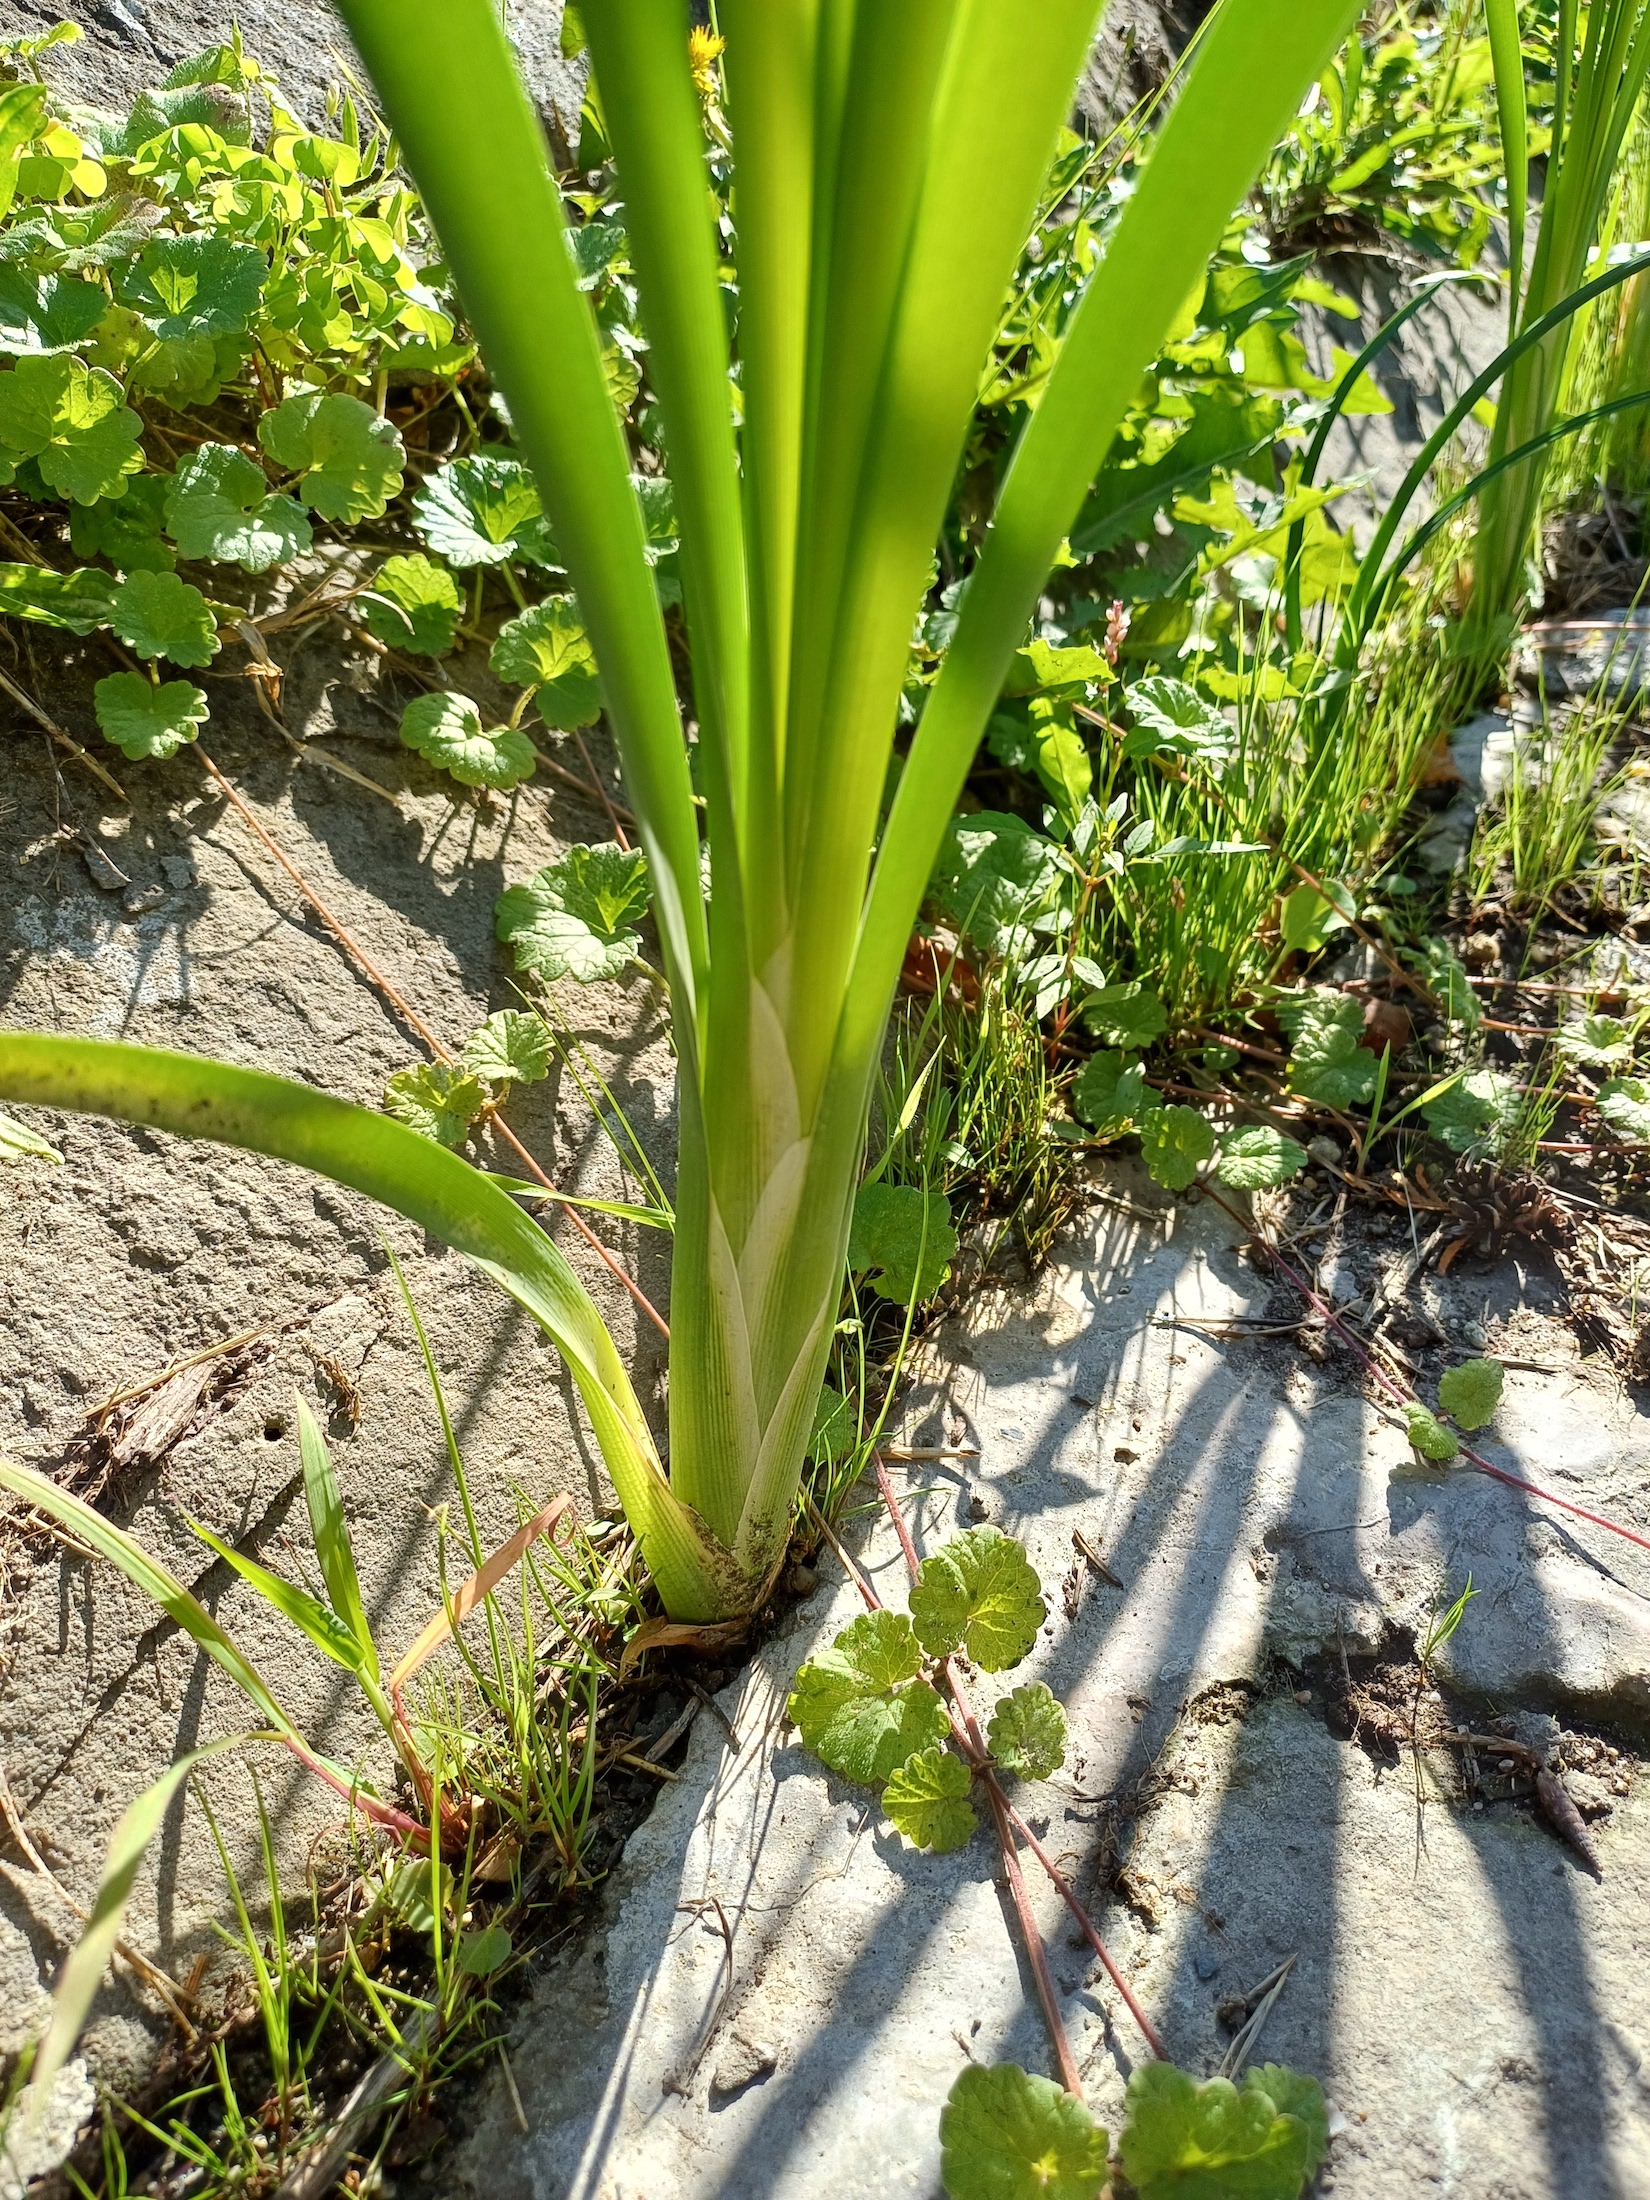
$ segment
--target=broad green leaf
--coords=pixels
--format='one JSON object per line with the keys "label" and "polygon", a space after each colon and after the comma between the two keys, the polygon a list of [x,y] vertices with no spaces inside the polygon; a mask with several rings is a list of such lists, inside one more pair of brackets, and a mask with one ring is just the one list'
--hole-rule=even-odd
{"label": "broad green leaf", "polygon": [[490,1977],[502,1969],[513,1953],[513,1941],[509,1930],[501,1924],[495,1923],[478,1930],[465,1930],[459,1942],[457,1962],[460,1974],[479,1977]]}
{"label": "broad green leaf", "polygon": [[1047,905],[1061,875],[1058,851],[1053,844],[1012,813],[985,811],[950,818],[928,890],[938,910],[989,954],[1014,960],[1023,956],[1031,946],[1034,924]]}
{"label": "broad green leaf", "polygon": [[1464,966],[1448,942],[1431,936],[1421,949],[1406,958],[1424,980],[1439,1002],[1447,1021],[1460,1023],[1470,1030],[1479,1028],[1482,1012]]}
{"label": "broad green leaf", "polygon": [[942,1855],[963,1846],[975,1831],[979,1820],[969,1798],[971,1774],[961,1759],[942,1746],[915,1753],[890,1774],[883,1795],[883,1811],[903,1837],[917,1847]]}
{"label": "broad green leaf", "polygon": [[1123,755],[1128,760],[1165,752],[1193,758],[1219,770],[1230,760],[1236,736],[1223,717],[1186,682],[1155,674],[1128,687],[1125,698],[1135,726],[1124,740]]}
{"label": "broad green leaf", "polygon": [[1608,1081],[1600,1088],[1596,1110],[1601,1119],[1625,1138],[1636,1141],[1650,1141],[1650,1081],[1637,1078],[1616,1078]]}
{"label": "broad green leaf", "polygon": [[1297,2200],[1305,2181],[1316,2135],[1299,2116],[1278,2114],[1269,2092],[1252,2077],[1241,2091],[1223,2078],[1201,2084],[1164,2061],[1137,2066],[1127,2090],[1128,2119],[1118,2142],[1123,2168],[1140,2200]]}
{"label": "broad green leaf", "polygon": [[1557,1032],[1556,1041],[1559,1050],[1566,1058],[1588,1066],[1610,1067],[1630,1063],[1633,1052],[1633,1033],[1626,1023],[1612,1016],[1596,1014],[1566,1022]]}
{"label": "broad green leaf", "polygon": [[355,1644],[360,1665],[372,1681],[378,1682],[380,1669],[375,1642],[364,1609],[350,1535],[340,1489],[322,1433],[305,1401],[300,1396],[295,1402],[307,1506],[317,1559],[334,1613]]}
{"label": "broad green leaf", "polygon": [[1093,784],[1093,771],[1088,752],[1068,705],[1058,704],[1049,712],[1040,712],[1034,707],[1031,719],[1035,768],[1043,785],[1064,818],[1075,821]]}
{"label": "broad green leaf", "polygon": [[1008,2063],[986,2068],[970,2063],[955,2081],[940,2120],[942,2182],[949,2200],[1096,2200],[1108,2177],[1108,2133],[1095,2123],[1085,2105],[1052,2081]]}
{"label": "broad green leaf", "polygon": [[1317,887],[1303,882],[1282,897],[1279,907],[1281,944],[1286,952],[1314,953],[1338,930],[1343,928],[1354,914],[1352,897],[1346,888],[1336,885],[1332,893],[1321,892]]}
{"label": "broad green leaf", "polygon": [[827,1766],[849,1778],[866,1783],[882,1782],[916,1753],[946,1739],[950,1722],[938,1694],[921,1675],[921,1656],[910,1619],[883,1609],[861,1614],[839,1633],[830,1649],[801,1666],[786,1709],[802,1740]]}
{"label": "broad green leaf", "polygon": [[79,504],[122,495],[129,476],[142,470],[141,421],[124,403],[120,383],[100,368],[88,368],[77,356],[22,358],[11,372],[0,374],[0,445],[15,458],[33,457],[46,484]]}
{"label": "broad green leaf", "polygon": [[1101,1136],[1118,1136],[1142,1116],[1147,1106],[1142,1063],[1114,1050],[1100,1050],[1089,1059],[1072,1087],[1071,1098],[1075,1112]]}
{"label": "broad green leaf", "polygon": [[855,1199],[847,1256],[850,1270],[868,1276],[876,1295],[902,1305],[931,1299],[945,1281],[958,1245],[945,1195],[881,1182],[861,1187]]}
{"label": "broad green leaf", "polygon": [[471,1037],[462,1051],[460,1067],[490,1083],[538,1082],[548,1074],[551,1050],[550,1034],[542,1019],[531,1011],[505,1010],[493,1013]]}
{"label": "broad green leaf", "polygon": [[312,530],[305,512],[291,497],[271,492],[262,468],[237,448],[208,442],[181,460],[165,500],[166,527],[184,558],[238,563],[248,572],[261,573],[312,548]]}
{"label": "broad green leaf", "polygon": [[1492,1419],[1501,1399],[1504,1383],[1504,1367],[1498,1360],[1482,1358],[1466,1362],[1447,1371],[1439,1383],[1439,1406],[1463,1429],[1474,1430],[1485,1425]]}
{"label": "broad green leaf", "polygon": [[1138,1050],[1151,1046],[1167,1029],[1167,1015],[1160,998],[1140,980],[1102,987],[1086,1001],[1083,1012],[1084,1022],[1092,1032],[1110,1047]]}
{"label": "broad green leaf", "polygon": [[455,566],[494,565],[515,559],[546,568],[559,567],[559,558],[531,473],[519,459],[487,452],[456,460],[428,478],[413,499],[413,519],[432,550]]}
{"label": "broad green leaf", "polygon": [[380,516],[401,486],[405,458],[398,430],[361,400],[343,393],[327,394],[312,390],[296,392],[258,420],[258,440],[280,468],[303,475],[297,486],[301,502],[329,520],[344,524]]}
{"label": "broad green leaf", "polygon": [[1066,1758],[1067,1724],[1064,1709],[1045,1683],[1039,1681],[1017,1687],[1000,1701],[991,1715],[986,1740],[992,1758],[1007,1770],[1025,1778],[1045,1781],[1061,1768]]}
{"label": "broad green leaf", "polygon": [[1292,1041],[1289,1077],[1291,1091],[1326,1106],[1340,1108],[1368,1101],[1373,1094],[1378,1066],[1376,1056],[1360,1045],[1364,1016],[1359,1000],[1330,987],[1319,987],[1281,997],[1276,1006],[1279,1022]]}
{"label": "broad green leaf", "polygon": [[478,708],[469,698],[453,691],[441,691],[415,698],[405,708],[399,729],[402,743],[448,773],[461,784],[507,791],[534,774],[536,759],[532,741],[516,727],[484,727]]}
{"label": "broad green leaf", "polygon": [[193,1519],[188,1522],[193,1532],[270,1605],[299,1629],[323,1654],[350,1672],[359,1672],[366,1661],[362,1646],[349,1627],[317,1599],[300,1587],[275,1574]]}
{"label": "broad green leaf", "polygon": [[0,353],[45,354],[72,349],[91,333],[103,317],[109,300],[100,286],[58,273],[36,273],[17,266],[0,267]]}
{"label": "broad green leaf", "polygon": [[357,599],[363,625],[381,643],[404,652],[440,658],[452,649],[463,604],[463,593],[450,571],[421,554],[393,556],[385,560],[374,577],[372,588]]}
{"label": "broad green leaf", "polygon": [[678,545],[679,536],[672,485],[666,477],[635,474],[631,478],[642,514],[646,555],[650,563],[655,563]]}
{"label": "broad green leaf", "polygon": [[1422,1112],[1431,1131],[1452,1151],[1469,1155],[1495,1154],[1519,1116],[1521,1101],[1514,1081],[1491,1068],[1482,1067],[1469,1071],[1434,1098],[1423,1103]]}
{"label": "broad green leaf", "polygon": [[640,952],[640,935],[632,928],[648,908],[650,896],[646,860],[639,851],[621,851],[615,843],[573,846],[564,857],[540,870],[532,880],[507,890],[498,900],[495,913],[497,937],[513,946],[518,969],[533,972],[548,982],[569,974],[582,983],[617,976]]}
{"label": "broad green leaf", "polygon": [[1249,2069],[1245,2086],[1265,2093],[1279,2116],[1292,2116],[1305,2127],[1308,2139],[1306,2174],[1313,2175],[1328,2155],[1330,2141],[1329,2119],[1321,2085],[1315,2078],[1280,2065],[1268,2064]]}
{"label": "broad green leaf", "polygon": [[164,657],[184,667],[206,666],[221,646],[214,621],[202,592],[173,573],[140,569],[129,574],[118,586],[110,603],[110,623],[117,635],[140,656],[149,659]]}
{"label": "broad green leaf", "polygon": [[386,1113],[444,1147],[455,1149],[463,1143],[471,1125],[487,1105],[488,1095],[480,1080],[468,1071],[443,1064],[426,1063],[394,1074],[385,1087],[384,1104]]}
{"label": "broad green leaf", "polygon": [[104,737],[134,761],[149,758],[166,762],[182,746],[195,740],[209,713],[205,693],[186,681],[153,682],[136,673],[122,672],[106,676],[95,684],[93,694],[95,714]]}
{"label": "broad green leaf", "polygon": [[571,729],[592,723],[600,713],[601,699],[593,651],[572,599],[551,596],[511,620],[501,629],[490,653],[489,665],[499,680],[536,689],[537,706],[548,725]]}
{"label": "broad green leaf", "polygon": [[1196,1180],[1201,1165],[1215,1152],[1216,1139],[1212,1125],[1199,1110],[1179,1104],[1155,1108],[1140,1123],[1141,1151],[1154,1182],[1172,1191],[1184,1191]]}
{"label": "broad green leaf", "polygon": [[25,618],[84,636],[108,622],[116,584],[111,576],[95,568],[79,568],[65,574],[30,564],[0,564],[0,614]]}
{"label": "broad green leaf", "polygon": [[1098,686],[1109,684],[1115,676],[1104,656],[1090,644],[1060,647],[1038,638],[1016,653],[1002,693],[1012,697],[1041,692],[1081,696]]}
{"label": "broad green leaf", "polygon": [[1230,1132],[1221,1143],[1217,1172],[1223,1182],[1235,1189],[1248,1190],[1278,1186],[1290,1180],[1307,1164],[1306,1150],[1295,1140],[1271,1126],[1255,1125]]}
{"label": "broad green leaf", "polygon": [[851,1452],[859,1436],[858,1415],[851,1401],[827,1384],[822,1387],[817,1404],[806,1456],[816,1463],[834,1462]]}
{"label": "broad green leaf", "polygon": [[45,1140],[7,1116],[0,1115],[0,1162],[24,1158],[40,1158],[62,1165],[64,1157]]}
{"label": "broad green leaf", "polygon": [[1459,1448],[1455,1435],[1447,1428],[1421,1403],[1413,1402],[1404,1407],[1408,1437],[1416,1451],[1427,1461],[1437,1464],[1446,1464],[1457,1456]]}
{"label": "broad green leaf", "polygon": [[124,574],[137,570],[170,571],[176,563],[176,550],[164,538],[166,498],[172,486],[171,477],[157,474],[134,474],[123,496],[89,505],[70,506],[70,541],[77,557],[102,556]]}
{"label": "broad green leaf", "polygon": [[117,292],[122,302],[143,314],[164,340],[237,333],[246,330],[256,310],[269,269],[258,248],[221,235],[201,233],[153,239],[120,279]]}
{"label": "broad green leaf", "polygon": [[1019,1663],[1029,1652],[1047,1613],[1038,1580],[1021,1543],[991,1526],[981,1526],[956,1537],[923,1560],[908,1600],[917,1638],[926,1653],[940,1657],[961,1650],[984,1671],[1002,1671]]}

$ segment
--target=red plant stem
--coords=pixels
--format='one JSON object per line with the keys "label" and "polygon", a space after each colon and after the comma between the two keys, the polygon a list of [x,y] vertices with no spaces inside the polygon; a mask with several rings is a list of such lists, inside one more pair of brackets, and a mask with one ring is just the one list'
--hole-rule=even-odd
{"label": "red plant stem", "polygon": [[[1403,1407],[1416,1402],[1381,1366],[1357,1336],[1264,1236],[1204,1180],[1201,1189],[1262,1249],[1284,1277],[1337,1334],[1384,1390]],[[1463,1442],[1459,1444],[1460,1455],[1484,1474],[1604,1529],[1650,1552],[1650,1539],[1620,1524],[1492,1464]]]}
{"label": "red plant stem", "polygon": [[401,1834],[413,1845],[428,1845],[428,1829],[406,1814],[369,1796],[344,1782],[317,1758],[294,1736],[282,1735],[284,1744],[305,1768],[374,1823]]}

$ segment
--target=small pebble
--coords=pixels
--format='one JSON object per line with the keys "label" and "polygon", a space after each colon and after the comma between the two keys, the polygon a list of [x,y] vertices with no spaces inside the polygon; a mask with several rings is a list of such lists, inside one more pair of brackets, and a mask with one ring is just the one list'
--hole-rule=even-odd
{"label": "small pebble", "polygon": [[104,892],[119,892],[127,883],[124,875],[100,848],[90,843],[82,843],[82,853],[86,868],[94,885]]}
{"label": "small pebble", "polygon": [[1467,1321],[1458,1325],[1458,1331],[1462,1344],[1471,1350],[1482,1351],[1488,1344],[1488,1334],[1483,1324],[1475,1321]]}
{"label": "small pebble", "polygon": [[187,890],[195,887],[198,882],[194,863],[188,856],[168,855],[161,858],[161,869],[169,885],[175,890]]}
{"label": "small pebble", "polygon": [[157,884],[141,885],[135,884],[127,888],[122,898],[122,908],[125,915],[130,918],[140,917],[161,906],[167,898],[165,889]]}
{"label": "small pebble", "polygon": [[1207,1982],[1217,1977],[1221,1967],[1220,1959],[1210,1951],[1205,1950],[1198,1952],[1194,1958],[1194,1969],[1199,1980]]}

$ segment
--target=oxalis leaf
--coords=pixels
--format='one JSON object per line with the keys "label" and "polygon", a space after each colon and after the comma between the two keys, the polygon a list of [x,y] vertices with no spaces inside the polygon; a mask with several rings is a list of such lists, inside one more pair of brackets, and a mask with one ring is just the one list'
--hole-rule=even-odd
{"label": "oxalis leaf", "polygon": [[891,1773],[883,1793],[883,1809],[892,1824],[913,1845],[942,1855],[963,1846],[977,1829],[978,1817],[968,1797],[972,1779],[968,1767],[947,1748],[937,1747],[916,1753]]}
{"label": "oxalis leaf", "polygon": [[984,1525],[953,1539],[923,1560],[908,1600],[917,1638],[926,1653],[940,1657],[961,1649],[984,1671],[1001,1671],[1019,1663],[1030,1650],[1047,1613],[1038,1579],[1020,1542]]}
{"label": "oxalis leaf", "polygon": [[989,1723],[986,1739],[992,1759],[1009,1771],[1029,1779],[1046,1780],[1064,1765],[1067,1743],[1067,1723],[1063,1708],[1044,1682],[1038,1681],[1015,1688],[997,1704]]}
{"label": "oxalis leaf", "polygon": [[268,271],[263,255],[256,247],[216,235],[196,234],[153,239],[119,281],[119,297],[146,317],[165,340],[236,333],[246,330],[257,307]]}
{"label": "oxalis leaf", "polygon": [[209,713],[205,693],[186,681],[154,683],[137,673],[121,672],[100,678],[93,690],[94,711],[103,736],[133,761],[150,758],[165,762],[181,747],[195,740]]}
{"label": "oxalis leaf", "polygon": [[1102,1049],[1089,1059],[1071,1089],[1073,1110],[1101,1136],[1117,1136],[1125,1131],[1145,1113],[1146,1102],[1143,1065],[1137,1060],[1130,1061],[1122,1052]]}
{"label": "oxalis leaf", "polygon": [[[34,457],[45,484],[78,503],[91,504],[102,498],[119,498],[129,476],[142,470],[141,421],[124,403],[120,385],[111,375],[72,356],[22,358],[11,372],[0,376],[0,444],[12,459]],[[12,472],[0,467],[0,478],[12,479]]]}
{"label": "oxalis leaf", "polygon": [[1445,1373],[1439,1384],[1439,1405],[1462,1429],[1473,1430],[1488,1424],[1500,1403],[1504,1384],[1504,1367],[1498,1360],[1481,1358],[1456,1366]]}
{"label": "oxalis leaf", "polygon": [[531,740],[516,727],[485,727],[475,704],[467,697],[448,690],[417,697],[404,709],[399,732],[402,742],[463,784],[507,791],[533,775],[537,761]]}
{"label": "oxalis leaf", "polygon": [[426,481],[413,500],[413,519],[432,550],[455,566],[494,565],[514,559],[547,568],[558,568],[560,560],[531,473],[521,461],[502,454],[483,453],[454,461]]}
{"label": "oxalis leaf", "polygon": [[258,419],[258,439],[278,466],[302,475],[297,491],[303,503],[333,522],[351,523],[381,515],[401,485],[405,458],[400,436],[390,421],[379,418],[370,405],[347,394],[300,390]]}
{"label": "oxalis leaf", "polygon": [[1141,1151],[1154,1182],[1174,1192],[1186,1189],[1195,1181],[1200,1167],[1215,1151],[1215,1133],[1207,1118],[1197,1110],[1182,1104],[1154,1108],[1140,1123]]}
{"label": "oxalis leaf", "polygon": [[944,1282],[958,1244],[946,1197],[914,1187],[878,1183],[861,1187],[855,1199],[848,1249],[848,1266],[856,1273],[868,1275],[875,1294],[901,1305],[931,1298]]}
{"label": "oxalis leaf", "polygon": [[1223,1182],[1235,1189],[1251,1190],[1279,1186],[1297,1175],[1307,1162],[1306,1150],[1296,1141],[1272,1126],[1256,1125],[1233,1131],[1222,1141],[1217,1171]]}
{"label": "oxalis leaf", "polygon": [[262,468],[236,448],[220,444],[204,444],[180,463],[165,499],[166,527],[184,558],[238,563],[248,572],[261,573],[311,548],[313,539],[310,521],[293,498],[271,492]]}
{"label": "oxalis leaf", "polygon": [[970,2064],[952,2086],[940,2123],[942,2181],[949,2200],[1095,2200],[1106,2180],[1109,2146],[1107,2131],[1096,2124],[1085,2106],[1050,2080],[1011,2064],[985,2068]]}
{"label": "oxalis leaf", "polygon": [[464,601],[461,588],[447,569],[420,554],[388,557],[375,575],[372,589],[357,599],[363,625],[381,643],[405,652],[439,658],[451,651]]}
{"label": "oxalis leaf", "polygon": [[385,1112],[444,1147],[456,1149],[464,1142],[470,1126],[487,1103],[488,1093],[479,1078],[464,1068],[426,1063],[394,1074],[387,1083],[384,1096]]}
{"label": "oxalis leaf", "polygon": [[[1266,2082],[1252,2072],[1241,2090],[1219,2077],[1202,2084],[1160,2060],[1140,2066],[1131,2077],[1127,2094],[1128,2118],[1118,2144],[1124,2170],[1140,2200],[1296,2200],[1320,2156],[1321,2093],[1311,2123],[1295,2107],[1311,2109],[1303,2088],[1313,2083],[1274,2067]],[[1293,2104],[1288,2113],[1279,2113],[1272,2086]]]}
{"label": "oxalis leaf", "polygon": [[1404,1408],[1409,1439],[1416,1452],[1431,1464],[1447,1464],[1458,1455],[1459,1446],[1455,1435],[1447,1428],[1420,1402],[1412,1402]]}
{"label": "oxalis leaf", "polygon": [[542,1019],[530,1011],[506,1010],[493,1013],[466,1043],[461,1056],[462,1068],[493,1083],[536,1082],[548,1075],[551,1036]]}
{"label": "oxalis leaf", "polygon": [[114,632],[140,656],[151,659],[163,656],[182,666],[205,666],[217,653],[220,645],[216,627],[203,593],[173,573],[136,570],[120,583],[111,600],[109,618]]}
{"label": "oxalis leaf", "polygon": [[884,1781],[913,1755],[943,1740],[949,1731],[949,1719],[937,1693],[921,1675],[921,1655],[911,1621],[888,1610],[864,1612],[839,1633],[832,1647],[799,1669],[786,1709],[804,1744],[832,1770],[864,1783]]}
{"label": "oxalis leaf", "polygon": [[1359,1000],[1327,986],[1280,998],[1277,1007],[1278,1020],[1292,1041],[1289,1080],[1291,1091],[1326,1106],[1338,1108],[1367,1101],[1373,1093],[1377,1071],[1376,1056],[1360,1046],[1364,1015]]}
{"label": "oxalis leaf", "polygon": [[0,564],[0,612],[85,635],[108,622],[117,584],[110,575],[95,568],[80,568],[66,574],[30,564]]}
{"label": "oxalis leaf", "polygon": [[594,723],[601,709],[601,697],[593,650],[572,599],[550,596],[503,626],[488,658],[492,670],[502,681],[535,688],[537,707],[548,725],[571,729]]}
{"label": "oxalis leaf", "polygon": [[1625,1138],[1636,1141],[1650,1141],[1650,1081],[1636,1078],[1618,1078],[1607,1081],[1600,1089],[1597,1104],[1597,1113],[1603,1121]]}
{"label": "oxalis leaf", "polygon": [[640,936],[632,927],[646,911],[650,897],[645,858],[639,851],[623,851],[614,843],[573,846],[564,858],[541,869],[532,880],[507,890],[495,904],[496,936],[512,945],[518,968],[552,981],[566,974],[584,983],[617,976],[639,952]]}

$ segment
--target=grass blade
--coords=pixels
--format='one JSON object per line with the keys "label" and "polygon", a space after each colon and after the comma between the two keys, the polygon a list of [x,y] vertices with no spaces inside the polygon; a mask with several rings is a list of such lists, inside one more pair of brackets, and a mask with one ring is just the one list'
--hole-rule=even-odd
{"label": "grass blade", "polygon": [[360,1673],[365,1661],[360,1643],[352,1631],[310,1593],[280,1577],[191,1517],[190,1529],[262,1597],[294,1625],[326,1656],[349,1671]]}
{"label": "grass blade", "polygon": [[374,1682],[379,1678],[379,1660],[365,1612],[341,1493],[324,1439],[305,1400],[295,1398],[306,1497],[318,1561],[336,1615],[359,1648],[359,1664]]}

